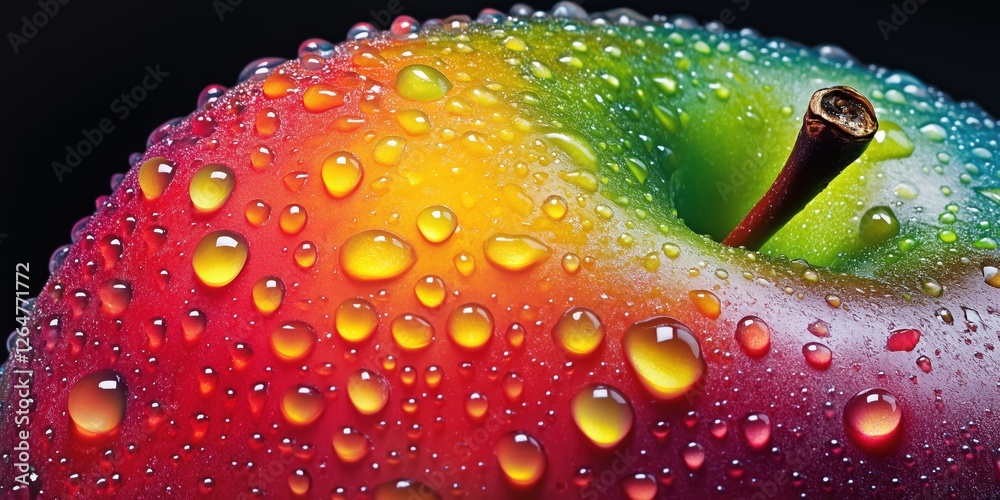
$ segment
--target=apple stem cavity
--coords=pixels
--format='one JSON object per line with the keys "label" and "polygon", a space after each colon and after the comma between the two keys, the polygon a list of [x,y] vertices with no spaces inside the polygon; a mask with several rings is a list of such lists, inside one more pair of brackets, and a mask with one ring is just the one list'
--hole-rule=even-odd
{"label": "apple stem cavity", "polygon": [[848,86],[837,86],[818,90],[812,95],[794,146],[779,175],[764,195],[722,243],[728,246],[759,250],[770,238],[796,215],[851,163],[858,159],[871,142],[879,126],[874,108],[868,99],[858,91]]}

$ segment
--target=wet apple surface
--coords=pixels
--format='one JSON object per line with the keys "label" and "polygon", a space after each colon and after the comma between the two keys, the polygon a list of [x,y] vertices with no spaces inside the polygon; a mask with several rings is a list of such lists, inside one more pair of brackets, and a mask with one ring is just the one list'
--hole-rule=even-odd
{"label": "wet apple surface", "polygon": [[[1000,396],[997,226],[1000,222],[997,123],[972,104],[957,104],[909,75],[862,66],[841,51],[808,49],[758,36],[694,26],[684,18],[644,19],[563,9],[561,17],[508,16],[497,12],[424,24],[400,17],[386,33],[359,24],[341,45],[310,39],[291,62],[251,64],[235,88],[207,88],[191,117],[160,128],[108,200],[54,257],[52,277],[32,307],[30,366],[6,365],[2,492],[16,495],[225,496],[421,498],[525,496],[654,498],[658,495],[783,496],[832,493],[891,496],[1000,494],[1000,425],[993,413]],[[871,98],[880,127],[866,152],[758,252],[718,244],[768,188],[788,156],[814,90],[848,84]],[[15,369],[34,369],[32,417],[26,428],[14,421]],[[31,481],[16,464],[20,430],[31,432]]]}

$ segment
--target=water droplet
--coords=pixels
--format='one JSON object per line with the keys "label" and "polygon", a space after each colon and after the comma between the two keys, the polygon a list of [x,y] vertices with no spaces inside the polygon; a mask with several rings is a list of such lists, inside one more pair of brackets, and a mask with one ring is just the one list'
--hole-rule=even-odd
{"label": "water droplet", "polygon": [[654,396],[662,400],[672,400],[684,395],[696,385],[703,377],[707,368],[699,342],[689,328],[675,319],[667,317],[654,317],[634,324],[624,333],[623,342],[626,358],[645,388]]}
{"label": "water droplet", "polygon": [[432,243],[439,243],[448,239],[454,232],[457,226],[457,218],[454,212],[448,207],[439,205],[435,205],[424,208],[417,216],[416,221],[418,229],[423,237],[428,241]]}
{"label": "water droplet", "polygon": [[201,239],[194,251],[192,257],[192,264],[195,273],[202,283],[213,288],[221,287],[229,284],[240,274],[247,260],[249,252],[247,242],[241,234],[226,230],[221,230],[210,233]]}
{"label": "water droplet", "polygon": [[281,404],[281,410],[286,420],[293,425],[304,426],[311,424],[320,418],[326,407],[325,399],[318,389],[308,385],[301,384],[289,388],[282,397]]}
{"label": "water droplet", "polygon": [[561,264],[564,271],[570,274],[574,274],[578,272],[580,268],[581,264],[581,259],[576,254],[572,253],[566,253],[561,260]]}
{"label": "water droplet", "polygon": [[320,113],[343,105],[345,101],[343,96],[337,89],[330,85],[322,83],[318,83],[307,88],[303,95],[303,105],[307,111],[315,113]]}
{"label": "water droplet", "polygon": [[101,284],[99,288],[98,293],[101,303],[101,307],[104,312],[113,317],[119,317],[124,313],[132,298],[132,289],[131,284],[123,280],[115,279],[109,279]]}
{"label": "water droplet", "polygon": [[894,396],[886,390],[876,388],[862,391],[850,399],[844,408],[844,422],[848,437],[857,445],[869,452],[880,453],[887,451],[893,447],[900,437],[902,424],[902,410]]}
{"label": "water droplet", "polygon": [[515,486],[527,488],[537,483],[543,475],[547,466],[547,457],[541,445],[536,439],[521,431],[512,431],[501,436],[497,442],[495,448],[497,461],[506,479]]}
{"label": "water droplet", "polygon": [[689,296],[695,306],[701,314],[710,319],[717,319],[721,312],[721,303],[718,297],[712,292],[705,290],[694,290],[689,292]]}
{"label": "water droplet", "polygon": [[236,182],[235,173],[227,166],[212,164],[200,168],[191,179],[189,186],[189,195],[192,203],[197,211],[203,213],[211,213],[217,211],[228,200],[234,189]]}
{"label": "water droplet", "polygon": [[77,429],[85,435],[108,435],[121,425],[125,417],[127,396],[126,386],[122,377],[112,370],[99,370],[86,375],[75,383],[70,391],[68,399],[68,412]]}
{"label": "water droplet", "polygon": [[494,325],[493,316],[487,308],[477,303],[469,303],[455,308],[449,316],[447,324],[447,330],[450,338],[458,345],[467,349],[473,350],[483,348],[493,335]]}
{"label": "water droplet", "polygon": [[272,330],[270,338],[271,347],[276,356],[282,360],[292,362],[301,360],[310,354],[316,342],[316,335],[314,330],[309,324],[299,321],[289,321]]}
{"label": "water droplet", "polygon": [[184,345],[188,348],[194,347],[199,341],[206,328],[207,321],[205,315],[202,311],[195,309],[191,309],[181,320],[181,326]]}
{"label": "water droplet", "polygon": [[517,271],[529,268],[545,260],[549,255],[550,249],[538,240],[526,235],[513,235],[499,234],[491,237],[484,242],[484,252],[487,260],[496,266],[509,271]]}
{"label": "water droplet", "polygon": [[466,413],[469,418],[477,422],[482,420],[485,416],[488,410],[489,405],[486,396],[478,392],[473,392],[466,397],[465,404]]}
{"label": "water droplet", "polygon": [[396,114],[396,118],[398,123],[403,129],[407,133],[415,136],[427,134],[432,130],[432,124],[428,115],[422,111],[413,109],[401,111]]}
{"label": "water droplet", "polygon": [[891,332],[887,342],[887,349],[890,351],[912,351],[920,340],[921,334],[917,329],[902,329]]}
{"label": "water droplet", "polygon": [[258,112],[255,118],[255,130],[258,136],[263,137],[270,137],[274,135],[280,126],[280,120],[276,111],[271,108],[261,108]]}
{"label": "water droplet", "polygon": [[307,214],[305,210],[302,206],[296,204],[292,204],[285,207],[279,216],[279,225],[282,232],[287,235],[293,235],[302,231],[306,224],[307,220]]}
{"label": "water droplet", "polygon": [[832,352],[826,345],[816,342],[810,342],[803,346],[802,351],[807,363],[812,367],[819,370],[824,370],[828,369],[832,361]]}
{"label": "water droplet", "polygon": [[341,267],[348,276],[357,280],[368,281],[391,279],[401,275],[407,271],[416,262],[416,255],[411,245],[400,237],[390,232],[379,230],[367,230],[352,236],[345,242],[341,249],[340,258]]}
{"label": "water droplet", "polygon": [[681,457],[687,467],[693,471],[698,471],[703,466],[706,456],[706,452],[703,446],[695,442],[691,442],[681,449]]}
{"label": "water droplet", "polygon": [[610,449],[618,446],[631,430],[634,422],[634,412],[627,398],[616,389],[605,385],[592,385],[583,389],[571,399],[571,413],[574,421],[583,434],[595,445],[604,449]]}
{"label": "water droplet", "polygon": [[355,409],[365,415],[372,415],[381,411],[387,404],[390,393],[390,387],[388,381],[381,375],[376,372],[362,368],[349,375],[347,386],[347,393]]}
{"label": "water droplet", "polygon": [[335,312],[335,328],[337,332],[344,340],[354,343],[362,342],[369,338],[375,331],[379,321],[379,314],[372,304],[360,298],[342,300]]}
{"label": "water droplet", "polygon": [[995,288],[1000,288],[1000,269],[995,266],[987,266],[989,265],[983,267],[982,271],[985,283]]}
{"label": "water droplet", "polygon": [[932,363],[929,357],[925,356],[919,356],[916,361],[917,366],[925,373],[930,373],[932,370]]}
{"label": "water droplet", "polygon": [[896,159],[909,157],[912,153],[914,149],[913,143],[898,124],[888,120],[879,120],[879,129],[876,133],[873,140],[868,149],[864,153],[863,157],[869,161],[881,161],[891,159]]}
{"label": "water droplet", "polygon": [[418,280],[414,288],[415,293],[420,303],[425,306],[431,308],[435,308],[441,305],[444,301],[447,293],[444,281],[440,277],[433,275],[428,275]]}
{"label": "water droplet", "polygon": [[628,500],[654,500],[657,495],[659,485],[656,479],[653,475],[641,472],[628,475],[621,480],[619,485],[623,493]]}
{"label": "water droplet", "polygon": [[138,180],[140,188],[147,200],[155,200],[161,196],[168,186],[174,175],[175,163],[162,157],[154,157],[147,160],[139,167]]}
{"label": "water droplet", "polygon": [[886,241],[898,235],[900,230],[899,222],[894,213],[888,206],[876,206],[865,212],[860,221],[859,226],[859,235],[864,244],[869,246],[878,244]]}
{"label": "water droplet", "polygon": [[314,244],[308,241],[303,241],[295,248],[293,255],[294,260],[297,266],[304,269],[311,268],[316,262],[318,258],[318,252]]}
{"label": "water droplet", "polygon": [[438,492],[430,486],[415,480],[405,479],[396,479],[381,484],[374,488],[372,500],[443,500]]}
{"label": "water droplet", "polygon": [[407,142],[405,138],[394,136],[388,136],[379,140],[375,145],[373,151],[373,157],[378,164],[387,166],[395,164],[403,154]]}
{"label": "water droplet", "polygon": [[746,316],[738,322],[735,334],[735,339],[743,351],[749,356],[753,358],[758,358],[762,357],[768,353],[770,349],[770,343],[771,331],[769,326],[761,319],[755,316]]}
{"label": "water droplet", "polygon": [[519,401],[523,393],[524,385],[524,380],[517,372],[509,372],[501,379],[501,388],[508,401],[514,402]]}
{"label": "water droplet", "polygon": [[327,156],[324,160],[321,167],[321,175],[327,192],[335,198],[343,198],[354,192],[360,184],[364,174],[364,169],[361,162],[354,154],[344,151],[340,151]]}
{"label": "water droplet", "polygon": [[666,243],[662,245],[662,250],[665,256],[672,259],[675,259],[680,256],[681,250],[679,246],[675,244],[670,243]]}
{"label": "water droplet", "polygon": [[197,373],[199,392],[201,396],[207,398],[213,394],[217,385],[219,378],[218,372],[210,367],[205,367]]}
{"label": "water droplet", "polygon": [[420,102],[434,101],[443,97],[452,87],[451,82],[439,71],[429,66],[420,64],[415,64],[404,67],[396,76],[396,87],[399,95],[408,100]]}
{"label": "water droplet", "polygon": [[475,261],[472,255],[465,252],[461,252],[454,257],[453,261],[457,271],[464,276],[471,276],[475,270]]}
{"label": "water droplet", "polygon": [[279,278],[270,276],[262,278],[255,283],[252,289],[252,296],[255,307],[262,313],[266,315],[275,312],[281,305],[284,297],[285,289],[283,281]]}
{"label": "water droplet", "polygon": [[550,218],[554,220],[560,220],[564,217],[568,210],[568,205],[565,199],[557,195],[551,195],[544,200],[542,207],[544,213]]}
{"label": "water droplet", "polygon": [[360,461],[367,456],[372,446],[369,438],[357,430],[350,427],[344,427],[333,434],[332,442],[333,448],[338,458],[345,463],[355,463]]}
{"label": "water droplet", "polygon": [[592,169],[597,167],[597,159],[596,155],[589,145],[582,139],[570,134],[559,132],[545,134],[545,137],[570,157],[576,165]]}
{"label": "water droplet", "polygon": [[403,314],[398,316],[391,322],[390,327],[393,338],[400,347],[406,350],[417,350],[422,349],[430,345],[434,335],[434,330],[432,325],[425,319],[419,316],[412,314]]}
{"label": "water droplet", "polygon": [[932,297],[940,297],[943,293],[943,288],[935,278],[926,277],[921,280],[920,286],[922,291]]}
{"label": "water droplet", "polygon": [[586,356],[594,352],[601,344],[605,335],[605,328],[599,317],[592,310],[582,307],[573,307],[564,312],[553,328],[553,335],[557,343],[571,355],[578,356]]}
{"label": "water droplet", "polygon": [[259,227],[266,223],[269,219],[271,207],[268,204],[261,200],[253,200],[248,202],[245,208],[245,215],[246,219],[251,225]]}
{"label": "water droplet", "polygon": [[264,146],[260,146],[251,150],[250,154],[251,166],[258,171],[263,171],[272,165],[274,160],[273,152],[268,148]]}
{"label": "water droplet", "polygon": [[756,451],[760,451],[765,449],[770,444],[772,432],[772,428],[770,418],[765,414],[761,412],[751,412],[743,417],[741,424],[743,437],[747,445],[752,449]]}

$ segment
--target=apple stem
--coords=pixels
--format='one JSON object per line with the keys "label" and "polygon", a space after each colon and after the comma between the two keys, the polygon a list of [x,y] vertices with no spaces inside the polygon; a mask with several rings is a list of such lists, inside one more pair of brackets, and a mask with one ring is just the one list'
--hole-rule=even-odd
{"label": "apple stem", "polygon": [[817,90],[812,96],[803,119],[803,123],[789,157],[774,183],[734,230],[723,240],[723,244],[735,247],[742,247],[756,251],[797,214],[851,163],[858,159],[870,143],[878,128],[874,107],[864,95],[847,85]]}

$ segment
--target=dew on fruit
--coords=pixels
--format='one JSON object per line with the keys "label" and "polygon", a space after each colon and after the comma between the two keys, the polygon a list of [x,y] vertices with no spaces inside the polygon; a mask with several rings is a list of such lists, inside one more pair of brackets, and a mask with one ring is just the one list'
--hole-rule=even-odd
{"label": "dew on fruit", "polygon": [[283,282],[279,277],[269,276],[260,279],[253,285],[251,293],[254,305],[261,313],[267,315],[272,313],[280,307],[283,301],[285,292],[285,287]]}
{"label": "dew on fruit", "polygon": [[642,472],[626,475],[618,482],[622,492],[628,500],[655,500],[658,491],[659,485],[656,479],[653,475]]}
{"label": "dew on fruit", "polygon": [[899,234],[900,228],[898,220],[891,208],[884,206],[876,206],[865,212],[862,216],[859,225],[859,236],[864,243],[869,246],[876,245],[893,238]]}
{"label": "dew on fruit", "polygon": [[210,367],[204,367],[197,373],[196,377],[198,381],[198,386],[199,392],[202,397],[209,397],[214,393],[219,379],[219,375],[217,371]]}
{"label": "dew on fruit", "polygon": [[356,343],[366,340],[374,333],[379,321],[379,314],[371,303],[363,299],[357,298],[343,300],[335,310],[334,324],[337,332],[343,339],[349,342]]}
{"label": "dew on fruit", "polygon": [[377,164],[388,166],[395,164],[400,158],[405,150],[407,141],[404,138],[396,136],[386,136],[378,141],[373,148],[373,157]]}
{"label": "dew on fruit", "polygon": [[598,384],[585,387],[572,398],[570,402],[571,415],[577,427],[590,442],[601,449],[610,449],[616,447],[627,437],[633,426],[635,418],[631,404],[625,396],[615,388],[605,385]]}
{"label": "dew on fruit", "polygon": [[765,449],[770,444],[772,432],[771,422],[769,416],[761,412],[751,412],[743,417],[741,424],[742,437],[747,446],[756,451],[760,451]]}
{"label": "dew on fruit", "polygon": [[282,232],[287,235],[294,235],[302,231],[306,224],[308,216],[305,209],[301,205],[291,204],[283,208],[279,216],[279,226]]}
{"label": "dew on fruit", "polygon": [[822,338],[829,337],[831,333],[830,325],[824,321],[820,320],[816,320],[807,326],[807,330],[815,336]]}
{"label": "dew on fruit", "polygon": [[373,489],[372,500],[442,500],[441,496],[435,489],[428,485],[415,480],[405,479],[397,479],[381,483]]}
{"label": "dew on fruit", "polygon": [[943,293],[943,288],[935,278],[926,277],[921,280],[920,286],[922,291],[928,295],[932,297],[940,297]]}
{"label": "dew on fruit", "polygon": [[130,304],[132,297],[132,287],[130,283],[126,281],[118,279],[108,279],[99,286],[98,294],[101,304],[101,310],[113,317],[118,317],[122,315]]}
{"label": "dew on fruit", "polygon": [[740,320],[737,324],[735,335],[735,339],[743,351],[749,356],[753,358],[759,358],[767,354],[770,350],[771,336],[771,331],[769,325],[761,319],[755,316],[747,316]]}
{"label": "dew on fruit", "polygon": [[555,145],[573,160],[574,164],[584,167],[594,169],[597,165],[597,160],[596,155],[590,146],[586,141],[574,135],[563,132],[554,132],[545,134],[546,139]]}
{"label": "dew on fruit", "polygon": [[160,197],[167,188],[170,182],[173,178],[176,165],[175,163],[163,157],[154,157],[147,160],[140,166],[138,174],[138,180],[140,188],[147,200],[154,200]]}
{"label": "dew on fruit", "polygon": [[216,288],[228,285],[240,274],[248,258],[249,250],[246,239],[240,234],[233,231],[221,230],[210,233],[203,237],[194,250],[192,257],[192,265],[195,273],[201,282],[210,287]]}
{"label": "dew on fruit", "polygon": [[832,350],[824,344],[816,342],[811,342],[804,345],[802,349],[803,354],[808,365],[818,370],[824,370],[828,369],[832,361]]}
{"label": "dew on fruit", "polygon": [[543,261],[548,258],[550,251],[548,247],[536,239],[526,235],[516,235],[498,234],[487,239],[484,243],[484,252],[487,260],[496,266],[509,271],[517,271],[529,268]]}
{"label": "dew on fruit", "polygon": [[441,305],[445,301],[447,292],[444,281],[439,277],[435,275],[427,275],[418,280],[414,287],[415,294],[419,302],[426,307],[431,308],[435,308]]}
{"label": "dew on fruit", "polygon": [[290,321],[277,326],[271,331],[270,342],[274,354],[283,361],[293,362],[301,360],[310,354],[316,342],[316,334],[311,325],[301,321]]}
{"label": "dew on fruit", "polygon": [[188,349],[198,344],[206,328],[207,323],[207,319],[205,315],[202,311],[195,309],[191,309],[181,319],[181,326],[183,343]]}
{"label": "dew on fruit", "polygon": [[447,322],[447,332],[452,341],[459,346],[466,349],[475,350],[484,347],[493,335],[494,323],[492,314],[486,307],[476,303],[468,303],[455,308],[449,316]]}
{"label": "dew on fruit", "polygon": [[898,198],[909,201],[915,200],[920,194],[919,188],[911,182],[905,181],[901,181],[894,187],[894,193]]}
{"label": "dew on fruit", "polygon": [[930,358],[926,356],[919,356],[916,361],[917,366],[925,373],[930,373],[932,370],[932,363]]}
{"label": "dew on fruit", "polygon": [[689,298],[694,304],[697,310],[704,316],[710,319],[717,319],[721,313],[721,303],[718,297],[713,293],[706,290],[694,290],[689,292]]}
{"label": "dew on fruit", "polygon": [[467,277],[472,275],[475,270],[475,261],[473,256],[466,252],[460,252],[454,257],[453,262],[457,271],[462,275]]}
{"label": "dew on fruit", "polygon": [[542,205],[542,210],[550,219],[558,221],[562,219],[566,214],[568,210],[568,205],[565,199],[558,195],[551,195],[545,199]]}
{"label": "dew on fruit", "polygon": [[381,230],[366,230],[348,238],[341,248],[340,257],[341,267],[348,276],[357,280],[366,281],[384,280],[394,278],[403,274],[416,262],[416,254],[412,246],[400,237],[392,233]]}
{"label": "dew on fruit", "polygon": [[707,368],[699,341],[687,326],[672,318],[666,317],[655,317],[633,324],[623,335],[623,345],[627,360],[643,385],[652,395],[661,400],[672,400],[684,395],[698,384],[704,375]]}
{"label": "dew on fruit", "polygon": [[472,392],[465,398],[465,407],[466,415],[472,420],[476,422],[480,421],[485,417],[489,407],[488,399],[485,395],[479,392]]}
{"label": "dew on fruit", "polygon": [[605,328],[599,317],[592,310],[582,307],[573,307],[564,312],[553,328],[553,336],[559,346],[566,350],[572,356],[586,356],[594,352],[602,344],[605,334]]}
{"label": "dew on fruit", "polygon": [[321,176],[327,193],[334,198],[344,198],[354,192],[360,184],[364,175],[364,169],[362,163],[354,154],[344,151],[338,151],[327,156],[323,161],[321,167]]}
{"label": "dew on fruit", "polygon": [[247,222],[252,225],[258,227],[263,225],[269,220],[271,207],[262,200],[259,199],[248,202],[244,211]]}
{"label": "dew on fruit", "polygon": [[728,425],[725,420],[719,419],[714,419],[709,426],[709,431],[711,435],[715,438],[720,440],[724,439],[728,432]]}
{"label": "dew on fruit", "polygon": [[701,444],[694,442],[690,442],[680,450],[680,454],[683,461],[689,470],[694,471],[698,471],[703,465],[706,458],[706,450]]}
{"label": "dew on fruit", "polygon": [[424,318],[413,314],[406,313],[398,316],[391,322],[390,327],[393,338],[398,345],[405,350],[417,350],[422,349],[430,345],[434,335],[434,330],[432,325]]}
{"label": "dew on fruit", "polygon": [[501,388],[507,400],[511,402],[518,402],[522,396],[524,388],[524,379],[516,372],[509,372],[504,375],[501,381]]}
{"label": "dew on fruit", "polygon": [[921,335],[920,331],[915,329],[902,329],[891,332],[887,341],[887,349],[890,351],[912,351],[916,346],[920,339]]}
{"label": "dew on fruit", "polygon": [[390,393],[390,387],[388,381],[380,374],[371,370],[360,368],[349,375],[347,385],[347,393],[352,404],[357,411],[364,415],[373,415],[381,411],[387,404]]}
{"label": "dew on fruit", "polygon": [[431,365],[424,371],[424,381],[430,389],[438,389],[443,379],[444,373],[442,369],[436,365]]}
{"label": "dew on fruit", "polygon": [[439,71],[429,66],[421,64],[414,64],[405,67],[398,72],[395,82],[397,90],[400,96],[410,101],[423,102],[433,101],[443,98],[452,87],[451,82]]}
{"label": "dew on fruit", "polygon": [[839,308],[842,304],[842,299],[838,296],[834,294],[826,294],[825,299],[826,303],[831,307],[835,308]]}
{"label": "dew on fruit", "polygon": [[338,458],[345,463],[355,463],[360,461],[366,457],[371,449],[372,445],[368,437],[352,427],[344,427],[334,433],[332,439],[332,443],[333,449]]}
{"label": "dew on fruit", "polygon": [[857,445],[870,453],[884,453],[893,447],[899,439],[902,428],[902,410],[894,395],[885,390],[876,388],[862,391],[851,398],[845,406],[843,415],[845,427],[848,437]]}
{"label": "dew on fruit", "polygon": [[67,410],[71,419],[76,426],[84,435],[92,436],[108,435],[117,429],[122,423],[125,417],[128,395],[123,378],[114,371],[106,369],[92,372],[79,380],[72,386],[69,393]]}
{"label": "dew on fruit", "polygon": [[201,213],[211,213],[220,209],[230,197],[235,187],[236,181],[235,173],[228,167],[222,165],[210,164],[199,169],[192,178],[189,185],[189,194],[191,202],[197,211]]}
{"label": "dew on fruit", "polygon": [[680,256],[681,250],[679,246],[675,244],[670,243],[663,244],[661,249],[665,256],[671,259],[675,259]]}
{"label": "dew on fruit", "polygon": [[986,284],[995,288],[1000,288],[1000,269],[997,268],[999,267],[987,265],[982,268],[982,273]]}
{"label": "dew on fruit", "polygon": [[496,459],[505,477],[512,485],[525,488],[530,487],[537,483],[545,472],[547,465],[547,456],[540,443],[533,437],[522,431],[511,431],[501,436],[495,444]]}
{"label": "dew on fruit", "polygon": [[414,136],[424,135],[430,132],[432,128],[432,124],[428,115],[420,110],[411,109],[400,112],[396,114],[396,118],[397,122],[403,129],[407,133]]}
{"label": "dew on fruit", "polygon": [[318,258],[318,252],[316,247],[312,242],[304,241],[297,246],[293,252],[293,258],[297,266],[304,269],[311,268],[316,262]]}
{"label": "dew on fruit", "polygon": [[878,129],[871,144],[861,157],[873,162],[894,159],[899,159],[908,157],[913,153],[914,147],[913,143],[900,126],[894,122],[888,120],[880,119]]}
{"label": "dew on fruit", "polygon": [[249,344],[245,342],[236,342],[231,344],[229,350],[232,361],[233,368],[236,370],[241,370],[249,365],[253,358],[253,351]]}
{"label": "dew on fruit", "polygon": [[561,265],[565,272],[569,274],[574,274],[578,272],[581,265],[581,261],[580,257],[573,253],[567,253],[563,255],[561,261]]}
{"label": "dew on fruit", "polygon": [[435,205],[424,208],[417,216],[416,221],[417,227],[422,236],[429,242],[434,243],[440,243],[450,238],[457,228],[457,218],[454,212],[449,207],[440,205]]}
{"label": "dew on fruit", "polygon": [[307,88],[303,95],[303,105],[306,110],[313,113],[321,113],[344,105],[344,96],[334,87],[328,84],[318,83]]}

